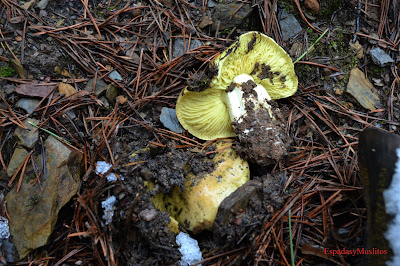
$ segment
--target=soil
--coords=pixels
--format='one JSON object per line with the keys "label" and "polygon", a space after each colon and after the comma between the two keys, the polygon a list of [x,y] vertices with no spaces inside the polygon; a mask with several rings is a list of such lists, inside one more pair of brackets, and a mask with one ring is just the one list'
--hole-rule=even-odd
{"label": "soil", "polygon": [[[111,19],[101,27],[104,41],[100,45],[91,39],[97,34],[80,0],[51,1],[43,12],[35,7],[23,11],[6,0],[0,5],[2,44],[7,41],[0,49],[0,68],[12,67],[6,60],[14,58],[10,50],[20,59],[28,79],[50,82],[67,82],[82,91],[90,78],[97,77],[118,87],[120,94],[128,99],[127,103],[113,106],[104,98],[99,99],[91,94],[72,102],[56,93],[42,102],[35,112],[29,114],[15,105],[19,99],[29,97],[15,92],[15,87],[26,80],[16,75],[0,78],[0,114],[11,114],[5,118],[0,117],[0,158],[7,166],[17,145],[13,133],[16,127],[15,118],[32,117],[44,123],[45,127],[66,138],[78,147],[84,147],[87,156],[85,163],[86,170],[79,193],[60,212],[58,221],[47,245],[33,252],[20,263],[66,263],[78,265],[111,265],[111,253],[118,265],[178,265],[180,257],[174,234],[169,227],[169,214],[156,209],[150,198],[158,192],[167,193],[175,186],[185,189],[184,182],[186,171],[198,173],[212,171],[214,165],[203,158],[213,158],[213,145],[201,148],[209,144],[185,133],[181,135],[166,131],[158,118],[163,106],[173,107],[180,91],[187,86],[194,91],[202,91],[216,73],[210,62],[243,32],[264,29],[287,51],[293,51],[293,60],[299,56],[293,48],[299,46],[301,55],[320,35],[308,28],[293,1],[276,1],[272,13],[283,9],[296,16],[304,30],[293,38],[283,41],[268,19],[260,17],[269,7],[255,5],[253,14],[236,28],[221,32],[198,31],[197,26],[203,15],[212,12],[212,7],[203,6],[201,1],[147,1],[131,4],[128,11],[119,13],[128,1],[90,1],[89,8],[97,19]],[[197,240],[204,256],[208,261],[202,264],[250,265],[255,262],[276,265],[286,263],[290,256],[287,207],[289,203],[296,217],[294,222],[296,263],[302,260],[304,265],[327,264],[359,264],[359,257],[326,257],[324,253],[306,250],[307,245],[337,249],[361,248],[365,243],[364,232],[366,217],[356,161],[357,135],[368,124],[398,133],[397,122],[400,118],[400,104],[398,92],[391,88],[400,58],[386,43],[371,44],[369,38],[358,36],[365,55],[359,60],[348,44],[353,38],[356,13],[351,1],[336,1],[320,0],[320,15],[313,15],[304,10],[309,21],[314,25],[330,28],[330,32],[302,60],[339,68],[339,72],[309,64],[296,64],[295,69],[301,85],[293,99],[270,102],[273,118],[263,109],[256,109],[251,101],[246,104],[247,115],[240,124],[233,125],[240,139],[234,146],[240,154],[251,162],[251,181],[224,201],[212,230],[190,235]],[[375,112],[365,110],[345,92],[349,71],[355,67],[360,67],[370,80],[376,79],[380,82],[378,93],[384,108]],[[176,60],[169,55],[175,37],[180,35],[201,40],[205,46]],[[371,0],[366,15],[361,16],[360,34],[368,35],[379,32],[380,1]],[[111,161],[111,155],[117,163],[112,170],[122,178],[109,184],[93,172],[93,167],[98,160]],[[393,56],[396,62],[393,66],[381,67],[372,64],[367,53],[374,46],[381,46]],[[108,226],[103,225],[101,202],[111,195],[118,197],[113,222]],[[3,199],[9,190],[9,177],[0,165],[0,214],[6,218],[6,206]],[[260,71],[260,78],[271,78],[281,73],[271,72],[268,65],[254,65],[254,71]],[[109,69],[117,69],[124,78],[121,82],[109,79]],[[62,19],[62,27],[82,23],[87,26],[61,30],[55,26]],[[391,12],[386,26],[397,23]],[[390,31],[385,27],[381,39],[389,38]],[[4,245],[0,249],[1,263],[6,255]],[[253,84],[247,84],[246,93],[253,94]],[[78,237],[67,237],[72,233],[89,233]],[[321,154],[329,149],[331,157]],[[248,134],[242,134],[247,129],[254,129]],[[132,20],[135,25],[124,28]],[[46,132],[40,131],[40,136],[48,136]],[[148,182],[156,185],[149,190]],[[132,41],[133,35],[141,41]],[[353,113],[362,114],[354,119]],[[144,24],[137,32],[138,24]],[[248,51],[254,45],[250,41]],[[129,157],[136,151],[137,157]],[[226,53],[234,52],[235,46]],[[23,19],[16,23],[16,17]]]}
{"label": "soil", "polygon": [[246,114],[240,117],[238,121],[231,122],[234,129],[234,131],[239,137],[239,144],[237,147],[239,154],[251,162],[259,165],[264,166],[276,163],[286,155],[291,142],[286,126],[287,113],[283,112],[273,100],[266,103],[271,106],[270,109],[264,108],[265,103],[254,103],[251,99],[257,99],[257,92],[253,89],[256,85],[252,80],[242,84],[243,97],[245,100],[245,106]]}

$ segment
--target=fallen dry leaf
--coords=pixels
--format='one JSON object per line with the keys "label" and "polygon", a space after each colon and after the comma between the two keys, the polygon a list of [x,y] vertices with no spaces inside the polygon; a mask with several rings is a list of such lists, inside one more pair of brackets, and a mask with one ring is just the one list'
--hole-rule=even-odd
{"label": "fallen dry leaf", "polygon": [[19,23],[25,20],[25,17],[23,16],[18,16],[11,18],[9,21],[10,23],[15,24]]}
{"label": "fallen dry leaf", "polygon": [[31,83],[27,83],[19,85],[14,91],[18,93],[26,96],[39,97],[45,97],[49,95],[49,93],[58,85],[55,83],[45,83],[29,82]]}
{"label": "fallen dry leaf", "polygon": [[[64,94],[67,97],[72,96],[70,95],[76,94],[76,89],[72,86],[68,84],[64,83],[60,83],[59,86],[59,91],[60,95]],[[73,97],[77,97],[75,96],[77,95],[73,96]]]}

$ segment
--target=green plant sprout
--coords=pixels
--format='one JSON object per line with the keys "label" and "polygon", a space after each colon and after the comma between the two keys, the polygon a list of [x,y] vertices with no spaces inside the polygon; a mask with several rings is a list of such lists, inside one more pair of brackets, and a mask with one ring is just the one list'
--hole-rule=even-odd
{"label": "green plant sprout", "polygon": [[293,62],[294,64],[298,62],[300,60],[307,54],[308,54],[310,50],[314,47],[316,43],[318,43],[321,38],[327,33],[329,29],[326,29],[318,38],[307,50],[307,51],[303,53],[300,57]]}
{"label": "green plant sprout", "polygon": [[295,266],[294,252],[293,245],[292,235],[291,224],[291,209],[289,209],[288,214],[289,230],[290,244],[291,260],[291,265],[294,266]]}
{"label": "green plant sprout", "polygon": [[65,142],[66,143],[71,145],[72,144],[68,141],[57,135],[53,133],[48,130],[41,128],[40,128],[36,125],[33,123],[29,121],[28,123],[35,127],[40,129],[53,136],[61,141]]}

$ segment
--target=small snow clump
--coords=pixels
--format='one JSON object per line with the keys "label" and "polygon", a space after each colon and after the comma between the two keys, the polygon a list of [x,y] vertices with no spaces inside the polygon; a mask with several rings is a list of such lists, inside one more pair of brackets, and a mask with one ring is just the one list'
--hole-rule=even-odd
{"label": "small snow clump", "polygon": [[179,250],[182,255],[181,261],[180,264],[182,266],[193,265],[193,264],[202,260],[202,254],[198,245],[198,242],[187,234],[183,232],[181,232],[177,235],[176,240],[177,244],[181,246],[180,247]]}
{"label": "small snow clump", "polygon": [[[112,165],[104,161],[98,161],[96,164],[96,171],[95,169],[96,174],[103,174],[107,172],[111,167]],[[113,173],[111,173],[106,176],[108,182],[118,181],[117,180],[117,176]]]}
{"label": "small snow clump", "polygon": [[2,246],[3,239],[8,239],[10,235],[9,231],[8,220],[5,218],[1,216],[0,217],[0,246]]}
{"label": "small snow clump", "polygon": [[104,214],[102,217],[105,221],[105,223],[106,225],[111,223],[112,222],[112,218],[114,214],[114,205],[116,202],[117,201],[115,196],[112,196],[101,202],[102,207],[104,210]]}
{"label": "small snow clump", "polygon": [[385,237],[388,241],[394,253],[391,261],[387,261],[385,265],[400,265],[400,240],[399,242],[400,234],[400,148],[397,148],[396,151],[397,157],[397,161],[395,167],[395,172],[392,178],[391,183],[387,190],[384,191],[383,194],[385,204],[386,212],[394,216],[392,220],[388,225],[388,229],[385,233]]}

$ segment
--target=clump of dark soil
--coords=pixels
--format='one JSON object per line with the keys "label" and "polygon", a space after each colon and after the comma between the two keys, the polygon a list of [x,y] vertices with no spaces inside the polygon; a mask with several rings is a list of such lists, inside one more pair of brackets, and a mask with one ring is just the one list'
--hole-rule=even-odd
{"label": "clump of dark soil", "polygon": [[255,177],[242,186],[225,199],[220,205],[216,219],[213,226],[213,232],[214,240],[221,245],[228,247],[237,246],[244,243],[248,245],[254,240],[255,233],[259,231],[269,220],[274,214],[276,210],[280,209],[284,201],[282,195],[281,175],[278,174]]}
{"label": "clump of dark soil", "polygon": [[[260,106],[256,106],[250,99],[245,102],[246,115],[242,117],[242,121],[239,123],[234,121],[232,124],[235,133],[239,136],[240,144],[237,148],[239,154],[250,161],[259,165],[267,165],[275,163],[286,155],[291,142],[289,135],[285,127],[286,123],[284,114],[274,101],[268,102],[271,106],[271,110],[267,110],[260,103]],[[254,82],[247,82],[243,84],[242,83],[243,97],[247,99],[251,94],[257,98],[256,92],[252,89],[256,86]]]}
{"label": "clump of dark soil", "polygon": [[[144,164],[136,169],[132,174],[140,177],[127,185],[132,188],[133,195],[139,195],[136,200],[132,200],[131,210],[125,210],[128,215],[129,225],[127,229],[130,233],[128,245],[131,251],[127,255],[130,263],[143,263],[147,253],[151,251],[153,262],[165,262],[178,261],[180,257],[175,240],[176,234],[172,232],[168,226],[170,221],[169,213],[157,210],[151,201],[151,197],[160,192],[167,193],[176,185],[184,190],[185,173],[190,172],[197,174],[213,172],[215,165],[210,159],[215,155],[212,153],[208,154],[204,152],[215,150],[212,145],[202,153],[196,148],[190,150],[186,149],[167,148],[160,150],[158,154],[152,154],[150,150],[141,153],[135,161],[147,160]],[[282,195],[281,174],[269,175],[259,177],[255,177],[233,193],[221,203],[212,231],[204,231],[199,234],[191,235],[199,241],[199,245],[204,254],[218,247],[221,252],[233,247],[252,245],[251,242],[260,231],[276,210],[280,209],[283,202]],[[145,181],[156,183],[154,189],[146,189]],[[137,185],[138,180],[142,185]]]}
{"label": "clump of dark soil", "polygon": [[205,72],[198,72],[191,74],[189,79],[188,80],[188,84],[187,89],[190,91],[200,92],[205,90],[210,87],[209,86],[210,83],[214,76],[218,75],[218,69],[216,65],[214,64],[210,64],[210,65]]}
{"label": "clump of dark soil", "polygon": [[[213,154],[207,155],[203,152],[190,152],[189,150],[179,149],[175,149],[172,145],[172,148],[165,150],[161,153],[153,156],[151,153],[145,153],[141,159],[146,161],[146,164],[139,168],[140,175],[147,181],[154,182],[156,186],[155,193],[168,193],[172,190],[174,186],[177,186],[184,190],[185,174],[190,171],[197,175],[203,172],[212,172],[214,168],[214,163],[209,160],[203,160],[207,157],[212,158]],[[214,149],[212,145],[207,151]]]}
{"label": "clump of dark soil", "polygon": [[124,255],[128,257],[128,262],[134,264],[143,263],[144,258],[151,258],[159,263],[163,262],[167,263],[171,261],[178,261],[181,256],[177,248],[176,239],[175,241],[176,235],[169,229],[168,225],[170,221],[169,214],[166,212],[162,212],[157,210],[152,203],[150,193],[145,193],[141,195],[130,217],[126,218],[131,219],[133,228],[127,228],[127,230],[132,229],[132,234],[129,238],[128,247],[129,252]]}

